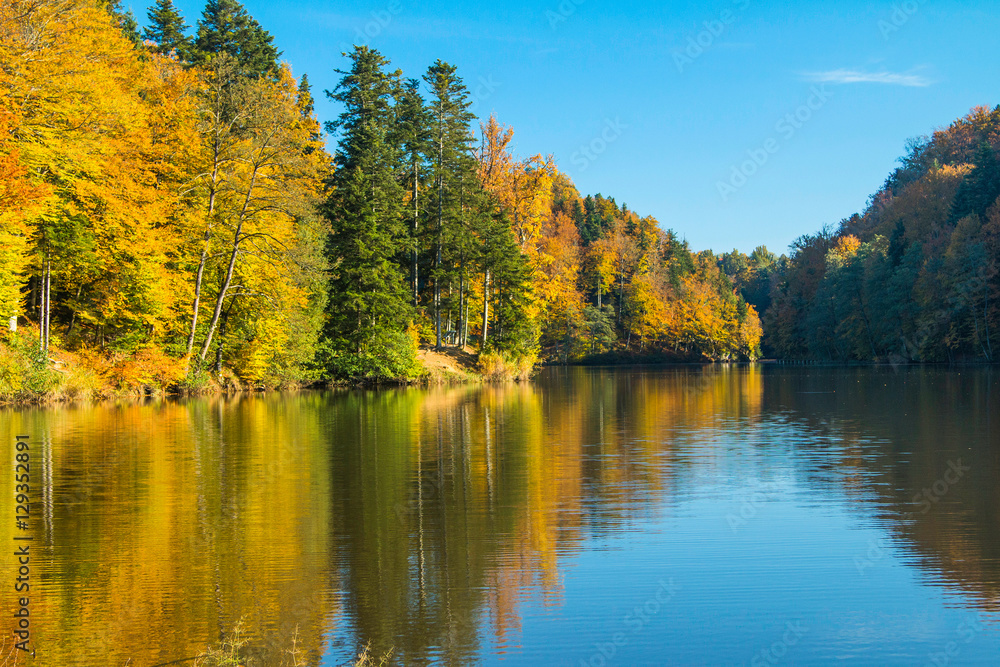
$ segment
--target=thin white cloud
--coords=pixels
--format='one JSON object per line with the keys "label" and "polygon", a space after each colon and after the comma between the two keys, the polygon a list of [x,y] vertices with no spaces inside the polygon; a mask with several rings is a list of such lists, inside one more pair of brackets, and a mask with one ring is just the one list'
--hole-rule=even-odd
{"label": "thin white cloud", "polygon": [[912,73],[897,73],[885,71],[879,72],[867,72],[859,70],[838,69],[830,71],[808,73],[804,75],[808,80],[823,83],[845,84],[858,83],[871,83],[909,87],[926,87],[932,85],[933,81],[921,75]]}

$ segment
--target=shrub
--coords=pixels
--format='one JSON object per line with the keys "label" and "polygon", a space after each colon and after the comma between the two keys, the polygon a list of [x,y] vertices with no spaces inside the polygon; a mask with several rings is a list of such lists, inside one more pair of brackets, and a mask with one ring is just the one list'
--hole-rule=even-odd
{"label": "shrub", "polygon": [[328,346],[321,350],[321,357],[331,379],[351,381],[386,382],[408,381],[418,377],[422,371],[417,358],[417,349],[412,332],[384,332],[363,348],[360,352],[338,349],[334,346]]}
{"label": "shrub", "polygon": [[159,392],[180,382],[184,374],[182,361],[169,357],[160,348],[150,347],[138,351],[133,354],[113,358],[112,363],[105,375],[108,381],[118,390],[139,391],[151,390]]}
{"label": "shrub", "polygon": [[7,332],[4,340],[0,341],[0,401],[11,402],[37,399],[58,387],[60,383],[60,373],[52,369],[37,340],[37,330],[28,328],[18,332]]}
{"label": "shrub", "polygon": [[480,355],[479,360],[480,372],[486,382],[494,382],[522,381],[530,379],[532,373],[538,360],[536,352],[522,355],[515,355],[503,352],[488,352]]}

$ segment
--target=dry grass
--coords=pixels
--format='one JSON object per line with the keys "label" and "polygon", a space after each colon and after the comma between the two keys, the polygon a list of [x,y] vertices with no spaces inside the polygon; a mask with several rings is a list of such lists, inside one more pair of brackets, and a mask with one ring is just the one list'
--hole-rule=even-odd
{"label": "dry grass", "polygon": [[[208,649],[194,660],[194,667],[255,667],[261,664],[259,658],[254,658],[250,649],[250,637],[246,627],[245,618],[241,618],[228,636],[224,638],[220,646]],[[296,627],[291,639],[291,647],[283,651],[289,657],[281,659],[280,666],[270,663],[267,667],[307,667],[308,663],[305,650],[301,648],[298,628]],[[373,655],[370,640],[363,648],[354,661],[350,663],[352,667],[385,667],[391,663],[394,647],[379,656]],[[7,663],[0,663],[0,667],[7,667]]]}
{"label": "dry grass", "polygon": [[186,360],[171,357],[158,348],[152,347],[138,350],[130,354],[109,352],[83,346],[71,351],[62,349],[55,340],[44,357],[39,354],[37,327],[23,327],[15,333],[0,330],[0,404],[73,402],[126,399],[138,399],[170,393],[193,394],[217,394],[243,391],[245,387],[231,370],[225,369],[218,375],[193,370],[186,378]]}
{"label": "dry grass", "polygon": [[418,360],[424,369],[427,382],[434,384],[473,382],[478,381],[476,356],[470,348],[445,347],[440,352],[428,347],[421,349],[418,353]]}
{"label": "dry grass", "polygon": [[521,357],[514,357],[501,353],[486,353],[479,356],[479,370],[484,380],[488,382],[499,382],[522,381],[529,380],[537,363],[537,355],[533,354]]}
{"label": "dry grass", "polygon": [[384,667],[389,664],[395,648],[391,648],[386,652],[377,658],[371,653],[371,641],[369,640],[358,655],[357,660],[353,663],[353,667]]}
{"label": "dry grass", "polygon": [[241,618],[236,624],[232,632],[223,641],[220,647],[210,649],[197,658],[194,663],[195,667],[246,667],[240,653],[249,642],[249,638],[244,631],[245,618]]}

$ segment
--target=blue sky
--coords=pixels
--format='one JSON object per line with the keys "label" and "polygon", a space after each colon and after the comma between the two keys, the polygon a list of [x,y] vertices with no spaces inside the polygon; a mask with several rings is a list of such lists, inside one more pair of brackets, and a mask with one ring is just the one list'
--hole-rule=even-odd
{"label": "blue sky", "polygon": [[[500,3],[398,0],[289,0],[282,3],[248,0],[244,6],[273,36],[296,75],[309,73],[321,121],[340,113],[322,94],[339,80],[334,70],[345,65],[340,53],[363,38],[409,76],[418,78],[437,57],[456,65],[476,99],[475,111],[483,118],[495,111],[500,121],[513,127],[518,154],[551,153],[583,194],[600,192],[680,233],[696,249],[749,251],[761,244],[782,253],[795,238],[860,211],[903,154],[906,138],[926,134],[979,106],[1000,104],[1000,12],[994,0],[941,0],[805,2],[738,0],[703,2],[641,2],[634,0],[510,0]],[[196,24],[204,3],[197,0],[174,0],[190,25]],[[148,5],[131,5],[141,24]]]}

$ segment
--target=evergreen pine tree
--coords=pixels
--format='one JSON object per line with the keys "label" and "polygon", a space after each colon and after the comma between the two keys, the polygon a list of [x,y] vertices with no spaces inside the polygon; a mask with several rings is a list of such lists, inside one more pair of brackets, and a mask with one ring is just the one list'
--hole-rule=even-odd
{"label": "evergreen pine tree", "polygon": [[408,236],[403,220],[403,190],[395,172],[400,160],[400,150],[393,140],[394,109],[392,104],[398,89],[399,72],[386,72],[389,61],[367,46],[356,46],[351,55],[351,69],[345,72],[337,88],[326,95],[346,108],[335,122],[327,122],[327,131],[341,135],[335,157],[336,170],[331,180],[332,192],[324,209],[332,227],[328,248],[331,273],[327,332],[329,355],[327,362],[333,375],[354,378],[387,379],[407,377],[415,371],[415,349],[404,333],[412,315],[403,273],[397,261],[406,250]]}
{"label": "evergreen pine tree", "polygon": [[314,112],[314,99],[311,92],[311,86],[309,83],[307,74],[303,74],[300,81],[298,89],[298,100],[300,109],[303,117],[311,117]]}
{"label": "evergreen pine tree", "polygon": [[972,214],[985,217],[987,210],[1000,196],[1000,163],[992,147],[985,141],[980,144],[973,159],[974,170],[965,178],[956,195],[952,211],[951,219],[953,223],[966,216]]}
{"label": "evergreen pine tree", "polygon": [[186,58],[191,45],[191,39],[185,34],[189,27],[184,21],[171,0],[157,0],[156,5],[148,10],[149,26],[144,29],[143,35],[144,39],[154,42],[153,51],[160,54],[176,53],[180,58]]}
{"label": "evergreen pine tree", "polygon": [[410,290],[412,297],[412,306],[417,307],[419,303],[419,289],[421,244],[420,239],[421,221],[425,216],[421,192],[425,178],[424,173],[430,142],[429,118],[424,100],[419,91],[420,82],[415,79],[407,79],[400,90],[396,110],[396,123],[397,143],[402,149],[401,173],[403,178],[403,185],[409,196],[406,215],[410,230]]}
{"label": "evergreen pine tree", "polygon": [[138,24],[131,9],[126,10],[122,7],[121,0],[110,0],[107,5],[108,12],[116,19],[124,35],[137,46],[141,44],[141,40],[138,28]]}
{"label": "evergreen pine tree", "polygon": [[246,10],[237,0],[208,0],[198,25],[193,59],[199,63],[207,61],[212,55],[224,52],[235,58],[246,74],[259,76],[272,75],[277,71],[280,52],[273,46],[273,38]]}
{"label": "evergreen pine tree", "polygon": [[597,204],[595,198],[588,194],[584,200],[583,211],[577,222],[580,236],[584,244],[588,245],[602,238],[602,228],[597,209]]}
{"label": "evergreen pine tree", "polygon": [[466,196],[471,197],[476,183],[475,160],[471,148],[473,138],[471,128],[474,116],[469,110],[468,92],[454,67],[438,59],[423,78],[432,90],[428,106],[431,135],[430,165],[431,187],[430,216],[433,222],[434,243],[432,276],[433,282],[433,307],[437,349],[441,348],[443,341],[442,315],[445,308],[443,300],[443,287],[457,272],[459,279],[459,320],[461,320],[464,302],[464,255],[461,242],[468,237],[462,230]]}
{"label": "evergreen pine tree", "polygon": [[528,259],[521,251],[509,222],[505,217],[498,213],[499,206],[494,205],[484,208],[476,219],[476,229],[478,241],[477,268],[484,285],[484,300],[482,318],[483,337],[480,346],[480,352],[504,352],[517,357],[529,356],[534,350],[539,335],[528,315],[528,299],[531,276],[531,269]]}

